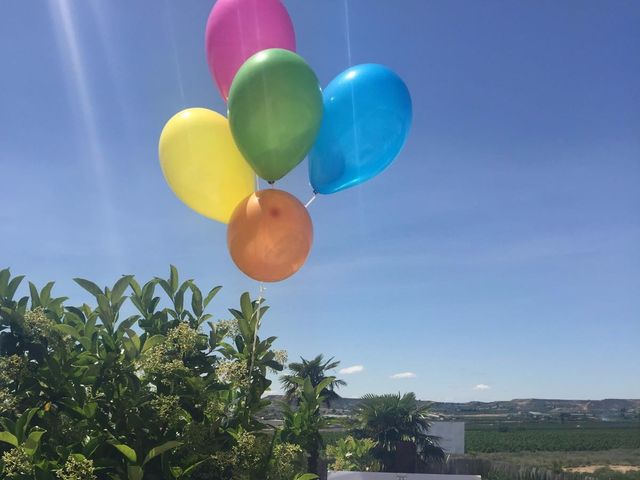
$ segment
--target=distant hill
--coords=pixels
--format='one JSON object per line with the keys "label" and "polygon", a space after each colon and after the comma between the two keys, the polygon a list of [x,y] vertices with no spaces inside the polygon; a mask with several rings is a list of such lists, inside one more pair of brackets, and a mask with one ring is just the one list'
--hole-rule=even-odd
{"label": "distant hill", "polygon": [[[549,416],[558,417],[562,415],[591,417],[603,420],[629,418],[634,418],[640,414],[640,399],[571,400],[543,399],[515,399],[508,401],[455,403],[420,401],[431,405],[431,410],[434,415],[448,419],[457,418],[461,419],[478,417],[495,416],[507,417],[512,416]],[[347,398],[341,398],[332,402],[330,409],[325,409],[324,413],[340,416],[350,416],[361,399]],[[265,418],[279,418],[279,409],[273,404],[269,409],[265,410]],[[282,400],[282,396],[269,396],[271,400]]]}
{"label": "distant hill", "polygon": [[437,412],[442,413],[467,412],[483,412],[488,411],[509,413],[532,412],[549,413],[547,414],[562,413],[601,414],[615,412],[640,410],[640,399],[634,399],[575,400],[539,399],[515,399],[508,401],[456,403],[432,403],[432,409]]}

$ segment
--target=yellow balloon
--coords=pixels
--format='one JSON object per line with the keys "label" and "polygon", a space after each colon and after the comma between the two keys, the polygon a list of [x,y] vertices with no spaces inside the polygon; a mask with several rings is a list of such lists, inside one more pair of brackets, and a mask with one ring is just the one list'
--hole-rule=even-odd
{"label": "yellow balloon", "polygon": [[159,140],[159,155],[162,171],[167,182],[178,198],[198,213],[226,224],[237,205],[255,190],[255,174],[236,146],[232,136],[227,119],[216,112],[202,108],[191,108],[182,111],[173,116],[164,127]]}

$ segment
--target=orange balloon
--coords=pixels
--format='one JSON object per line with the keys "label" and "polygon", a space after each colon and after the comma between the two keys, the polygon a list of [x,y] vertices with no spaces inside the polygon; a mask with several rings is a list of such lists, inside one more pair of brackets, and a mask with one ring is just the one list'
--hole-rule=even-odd
{"label": "orange balloon", "polygon": [[289,193],[275,189],[267,189],[253,193],[238,204],[234,211],[228,224],[227,241],[230,254],[237,267],[248,276],[258,281],[273,282],[284,280],[299,270],[306,261],[312,244],[313,228],[310,216],[302,203]]}

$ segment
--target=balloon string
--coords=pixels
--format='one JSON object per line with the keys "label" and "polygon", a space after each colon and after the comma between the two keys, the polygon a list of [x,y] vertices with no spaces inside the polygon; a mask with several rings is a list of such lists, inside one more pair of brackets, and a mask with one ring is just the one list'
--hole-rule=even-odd
{"label": "balloon string", "polygon": [[313,203],[316,198],[317,194],[315,192],[312,197],[309,199],[305,205],[305,208],[307,208]]}
{"label": "balloon string", "polygon": [[250,365],[249,372],[249,385],[251,382],[254,365],[255,357],[255,353],[257,341],[258,331],[260,327],[261,317],[260,312],[262,303],[264,299],[264,295],[265,287],[262,281],[259,285],[259,295],[257,301],[257,308],[254,314],[256,317],[256,322],[253,334],[253,345],[251,353]]}
{"label": "balloon string", "polygon": [[[254,314],[256,317],[256,321],[254,330],[253,335],[253,344],[251,353],[250,366],[248,373],[249,379],[249,385],[251,382],[255,359],[255,353],[259,328],[260,328],[261,317],[260,313],[261,309],[261,305],[264,299],[264,289],[265,291],[264,283],[261,282],[259,285],[259,293],[257,301],[257,308]],[[260,183],[259,181],[260,177],[256,174],[255,181],[256,191],[259,191],[260,187]]]}
{"label": "balloon string", "polygon": [[345,22],[346,40],[347,46],[348,66],[350,67],[352,66],[351,45],[350,37],[349,14],[348,0],[344,0]]}

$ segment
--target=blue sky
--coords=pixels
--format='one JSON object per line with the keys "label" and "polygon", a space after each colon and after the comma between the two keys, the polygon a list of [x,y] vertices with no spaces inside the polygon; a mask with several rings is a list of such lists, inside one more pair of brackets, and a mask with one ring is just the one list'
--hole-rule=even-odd
{"label": "blue sky", "polygon": [[[387,171],[363,186],[317,199],[311,207],[316,239],[307,265],[290,280],[267,286],[266,296],[272,308],[263,324],[264,333],[276,335],[292,359],[322,352],[361,372],[342,375],[349,385],[342,393],[354,397],[370,392],[415,391],[419,398],[454,401],[505,399],[529,397],[578,398],[640,397],[640,31],[640,3],[632,0],[596,1],[347,0],[286,1],[296,29],[299,53],[309,62],[324,85],[351,64],[374,62],[388,65],[405,79],[414,101],[414,126],[405,150]],[[182,108],[200,106],[226,111],[210,77],[204,55],[203,30],[212,1],[41,0],[37,9],[30,1],[6,0],[0,7],[0,174],[0,264],[40,285],[55,278],[58,292],[81,302],[88,298],[70,279],[79,276],[110,285],[123,273],[134,273],[142,280],[167,273],[170,262],[204,286],[225,285],[211,312],[221,318],[246,289],[257,295],[258,285],[238,272],[227,255],[225,226],[196,215],[176,199],[164,182],[157,158],[157,140],[165,121]],[[305,162],[278,185],[305,201],[311,196]]]}

